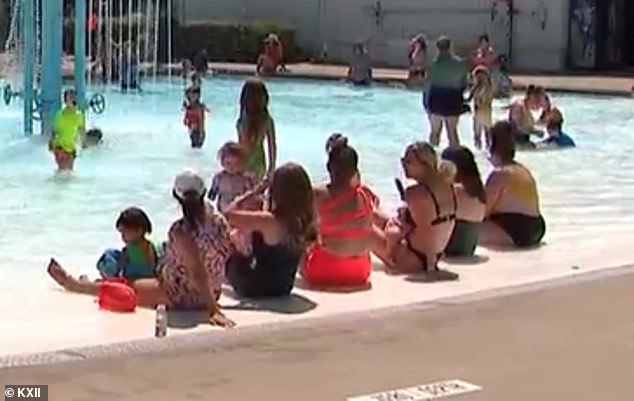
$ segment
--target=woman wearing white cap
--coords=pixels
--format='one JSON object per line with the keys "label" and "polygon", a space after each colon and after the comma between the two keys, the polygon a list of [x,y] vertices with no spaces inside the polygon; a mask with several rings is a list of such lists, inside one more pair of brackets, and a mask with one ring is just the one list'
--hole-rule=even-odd
{"label": "woman wearing white cap", "polygon": [[[226,261],[234,250],[226,221],[205,202],[206,189],[203,179],[193,171],[185,171],[176,177],[173,189],[173,195],[181,206],[183,216],[170,226],[164,254],[158,265],[158,279],[141,279],[130,282],[136,292],[138,305],[152,307],[163,302],[173,309],[205,309],[209,311],[210,323],[229,328],[235,324],[221,312],[218,304]],[[69,291],[93,295],[99,292],[99,283],[73,278],[53,259],[49,265],[48,271],[55,281]]]}

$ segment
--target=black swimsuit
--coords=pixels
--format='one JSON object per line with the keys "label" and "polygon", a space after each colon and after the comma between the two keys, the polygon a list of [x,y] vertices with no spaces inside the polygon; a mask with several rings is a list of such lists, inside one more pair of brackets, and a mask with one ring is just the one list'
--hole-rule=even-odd
{"label": "black swimsuit", "polygon": [[304,250],[294,248],[286,244],[270,245],[266,244],[260,232],[252,232],[252,255],[246,256],[236,252],[227,260],[226,271],[227,279],[238,296],[250,298],[277,297],[289,295],[293,289],[295,278],[300,261]]}
{"label": "black swimsuit", "polygon": [[[421,183],[429,193],[434,204],[436,214],[436,218],[431,222],[431,226],[434,226],[456,220],[457,204],[456,195],[452,185],[451,190],[454,207],[453,212],[445,215],[441,215],[440,205],[434,193],[428,185]],[[405,237],[407,249],[418,258],[421,264],[421,269],[428,272],[429,268],[426,255],[412,246],[408,235]],[[435,255],[437,261],[441,259],[443,255],[442,252]],[[437,269],[436,264],[433,268]]]}

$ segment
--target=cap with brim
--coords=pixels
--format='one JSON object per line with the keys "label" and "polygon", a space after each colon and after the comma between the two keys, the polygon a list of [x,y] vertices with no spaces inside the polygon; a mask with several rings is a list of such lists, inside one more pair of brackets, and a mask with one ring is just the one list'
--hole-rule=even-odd
{"label": "cap with brim", "polygon": [[201,197],[205,195],[206,189],[204,181],[195,171],[188,169],[177,175],[174,182],[174,186],[173,190],[176,196],[182,199],[184,198],[186,194],[194,194]]}

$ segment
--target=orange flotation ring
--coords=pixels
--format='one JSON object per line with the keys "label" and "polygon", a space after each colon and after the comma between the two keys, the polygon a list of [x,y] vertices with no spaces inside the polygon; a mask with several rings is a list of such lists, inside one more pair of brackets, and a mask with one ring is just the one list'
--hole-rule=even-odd
{"label": "orange flotation ring", "polygon": [[110,278],[103,281],[100,285],[98,293],[98,302],[100,309],[116,312],[134,312],[137,304],[137,296],[135,290],[130,285],[127,280],[120,278]]}

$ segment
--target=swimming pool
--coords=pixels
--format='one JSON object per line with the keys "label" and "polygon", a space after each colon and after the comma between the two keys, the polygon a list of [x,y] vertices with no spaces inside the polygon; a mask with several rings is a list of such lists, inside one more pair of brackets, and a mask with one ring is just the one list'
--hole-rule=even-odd
{"label": "swimming pool", "polygon": [[[50,256],[56,256],[67,266],[91,273],[97,258],[105,248],[121,244],[113,225],[119,210],[136,204],[148,212],[155,226],[154,239],[162,239],[177,212],[170,190],[173,177],[183,167],[194,167],[210,178],[217,168],[215,151],[224,141],[235,138],[235,122],[241,79],[213,77],[204,82],[203,98],[213,111],[208,123],[208,140],[203,151],[190,150],[181,114],[182,88],[176,78],[171,86],[165,81],[145,85],[147,93],[140,95],[105,92],[108,104],[105,115],[89,117],[89,125],[101,127],[105,134],[105,145],[80,154],[73,177],[55,177],[53,162],[42,137],[24,138],[18,132],[20,106],[0,107],[0,181],[4,187],[0,200],[0,277],[0,305],[7,305],[9,295],[45,283],[44,268]],[[566,115],[566,131],[575,138],[579,148],[560,152],[522,153],[519,158],[533,168],[540,185],[543,210],[549,225],[546,241],[573,251],[582,240],[585,246],[606,246],[604,234],[617,235],[633,232],[634,176],[630,173],[634,168],[634,110],[632,100],[571,95],[555,95],[554,100]],[[392,207],[398,201],[391,178],[400,172],[398,160],[407,142],[427,138],[427,123],[420,110],[420,93],[391,88],[353,89],[337,83],[288,80],[273,80],[268,85],[271,97],[271,111],[276,121],[280,162],[292,160],[302,162],[317,183],[325,177],[324,140],[333,131],[346,133],[360,153],[363,179],[381,195],[385,204]],[[460,124],[463,143],[471,144],[470,116],[464,116]],[[478,155],[481,171],[485,175],[490,169],[483,156]]]}

